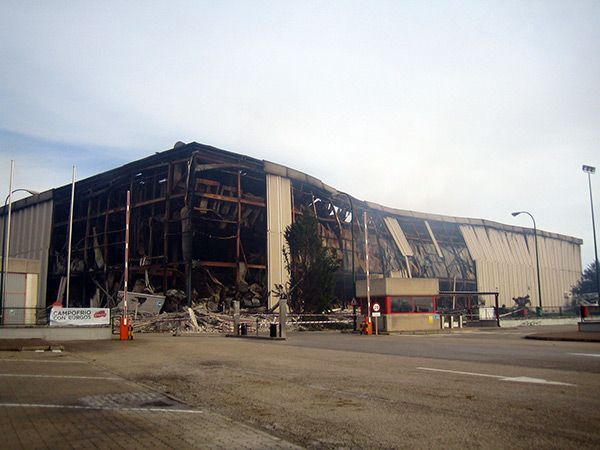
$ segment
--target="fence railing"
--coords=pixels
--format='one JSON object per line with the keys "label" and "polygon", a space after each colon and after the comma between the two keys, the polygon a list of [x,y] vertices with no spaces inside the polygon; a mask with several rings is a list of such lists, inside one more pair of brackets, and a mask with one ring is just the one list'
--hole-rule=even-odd
{"label": "fence railing", "polygon": [[517,320],[539,318],[571,318],[580,316],[580,312],[579,307],[567,306],[561,307],[549,306],[547,307],[543,307],[540,314],[535,308],[529,307],[525,307],[514,310],[508,310],[504,308],[499,308],[500,319],[513,319]]}
{"label": "fence railing", "polygon": [[0,326],[10,327],[11,326],[17,327],[18,326],[45,326],[49,324],[50,309],[46,307],[4,307],[0,309]]}

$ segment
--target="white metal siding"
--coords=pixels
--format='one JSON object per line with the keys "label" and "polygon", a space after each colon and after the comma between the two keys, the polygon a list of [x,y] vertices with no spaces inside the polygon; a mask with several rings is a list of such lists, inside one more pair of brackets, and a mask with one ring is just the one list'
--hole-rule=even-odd
{"label": "white metal siding", "polygon": [[[9,254],[9,258],[17,258],[35,260],[40,261],[40,271],[38,283],[37,298],[41,306],[45,306],[46,290],[49,254],[52,224],[53,200],[37,203],[18,210],[13,210],[11,216],[11,236]],[[3,225],[3,220],[0,220],[0,234],[1,236]],[[10,259],[9,261],[9,271],[10,269]]]}
{"label": "white metal siding", "polygon": [[398,222],[395,218],[389,217],[385,217],[384,222],[388,230],[392,236],[396,244],[402,255],[406,257],[414,255],[413,251],[405,235]]}
{"label": "white metal siding", "polygon": [[[512,298],[530,294],[532,306],[538,306],[537,284],[535,262],[535,241],[532,233],[518,233],[481,226],[461,225],[460,228],[470,253],[476,264],[477,276],[477,287],[479,291],[487,291],[498,290],[500,294],[500,305],[513,306]],[[581,272],[580,244],[538,234],[539,257],[543,307],[558,307],[566,305],[565,296],[579,279]],[[485,303],[491,304],[494,299],[488,298]]]}
{"label": "white metal siding", "polygon": [[268,272],[268,284],[269,294],[268,305],[270,309],[278,300],[272,294],[276,284],[284,284],[288,282],[289,278],[285,265],[283,254],[283,249],[285,245],[285,240],[284,233],[286,229],[292,222],[291,182],[288,178],[267,174],[267,238],[268,258],[267,262]]}

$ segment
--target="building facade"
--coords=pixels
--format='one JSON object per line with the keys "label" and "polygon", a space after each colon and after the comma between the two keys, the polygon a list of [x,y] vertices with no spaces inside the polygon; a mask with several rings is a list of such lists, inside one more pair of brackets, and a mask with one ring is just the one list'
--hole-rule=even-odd
{"label": "building facade", "polygon": [[[288,281],[283,254],[285,228],[300,214],[314,214],[318,219],[321,239],[338,257],[342,265],[337,276],[337,295],[342,303],[354,297],[354,280],[365,279],[366,267],[364,212],[369,236],[369,270],[374,277],[437,278],[441,292],[499,291],[501,304],[512,306],[512,298],[530,295],[532,306],[538,305],[533,230],[477,219],[461,218],[394,209],[356,199],[306,174],[287,167],[195,143],[178,143],[174,148],[77,182],[73,225],[70,306],[115,306],[117,292],[123,288],[126,194],[131,191],[130,262],[129,286],[139,291],[159,293],[179,292],[183,303],[204,300],[215,309],[238,298],[245,307],[271,306],[277,301],[273,293],[277,285]],[[10,257],[36,257],[42,261],[40,278],[41,304],[49,304],[64,295],[71,189],[70,184],[32,198],[28,205],[16,203],[15,212],[23,224],[34,223],[35,228],[14,227]],[[581,277],[580,239],[538,230],[541,281],[544,307],[562,307],[567,303],[569,290]],[[438,303],[455,308],[466,301],[465,295],[454,295]],[[42,219],[34,219],[34,214],[42,214]]]}

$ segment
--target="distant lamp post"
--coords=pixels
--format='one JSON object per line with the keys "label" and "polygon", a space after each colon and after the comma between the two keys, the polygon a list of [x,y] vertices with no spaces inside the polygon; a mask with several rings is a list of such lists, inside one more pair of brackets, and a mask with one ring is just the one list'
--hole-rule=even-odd
{"label": "distant lamp post", "polygon": [[[26,192],[32,195],[38,194],[40,192],[28,189],[14,189],[7,195],[4,206],[4,210],[2,240],[2,257],[1,266],[0,289],[0,316],[3,316],[3,311],[5,295],[5,280],[7,268],[8,254],[10,246],[10,235],[7,231],[7,229],[10,225],[11,208],[7,208],[10,199],[12,203],[12,194],[19,192]],[[8,234],[9,238],[7,240],[7,235]]]}
{"label": "distant lamp post", "polygon": [[532,214],[526,211],[519,211],[517,212],[513,212],[511,216],[515,217],[521,214],[526,214],[530,216],[533,222],[534,238],[535,243],[536,263],[537,280],[538,290],[538,301],[537,314],[540,315],[542,314],[542,303],[541,284],[540,280],[539,257],[538,246],[537,233],[537,229],[535,220]]}
{"label": "distant lamp post", "polygon": [[582,168],[583,172],[587,173],[588,177],[589,190],[590,198],[591,210],[592,224],[594,245],[595,259],[596,280],[597,284],[598,301],[600,302],[600,268],[598,260],[597,244],[596,239],[595,224],[593,202],[592,191],[591,178],[591,174],[595,173],[596,168],[592,166],[583,165]]}

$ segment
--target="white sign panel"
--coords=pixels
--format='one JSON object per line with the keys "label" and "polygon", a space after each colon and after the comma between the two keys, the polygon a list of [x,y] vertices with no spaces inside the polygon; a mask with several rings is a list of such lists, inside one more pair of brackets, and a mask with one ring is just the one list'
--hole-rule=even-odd
{"label": "white sign panel", "polygon": [[372,317],[380,317],[381,315],[381,313],[379,312],[373,312],[372,315]]}
{"label": "white sign panel", "polygon": [[107,308],[52,308],[50,315],[50,326],[88,326],[109,325],[110,321],[110,310]]}

